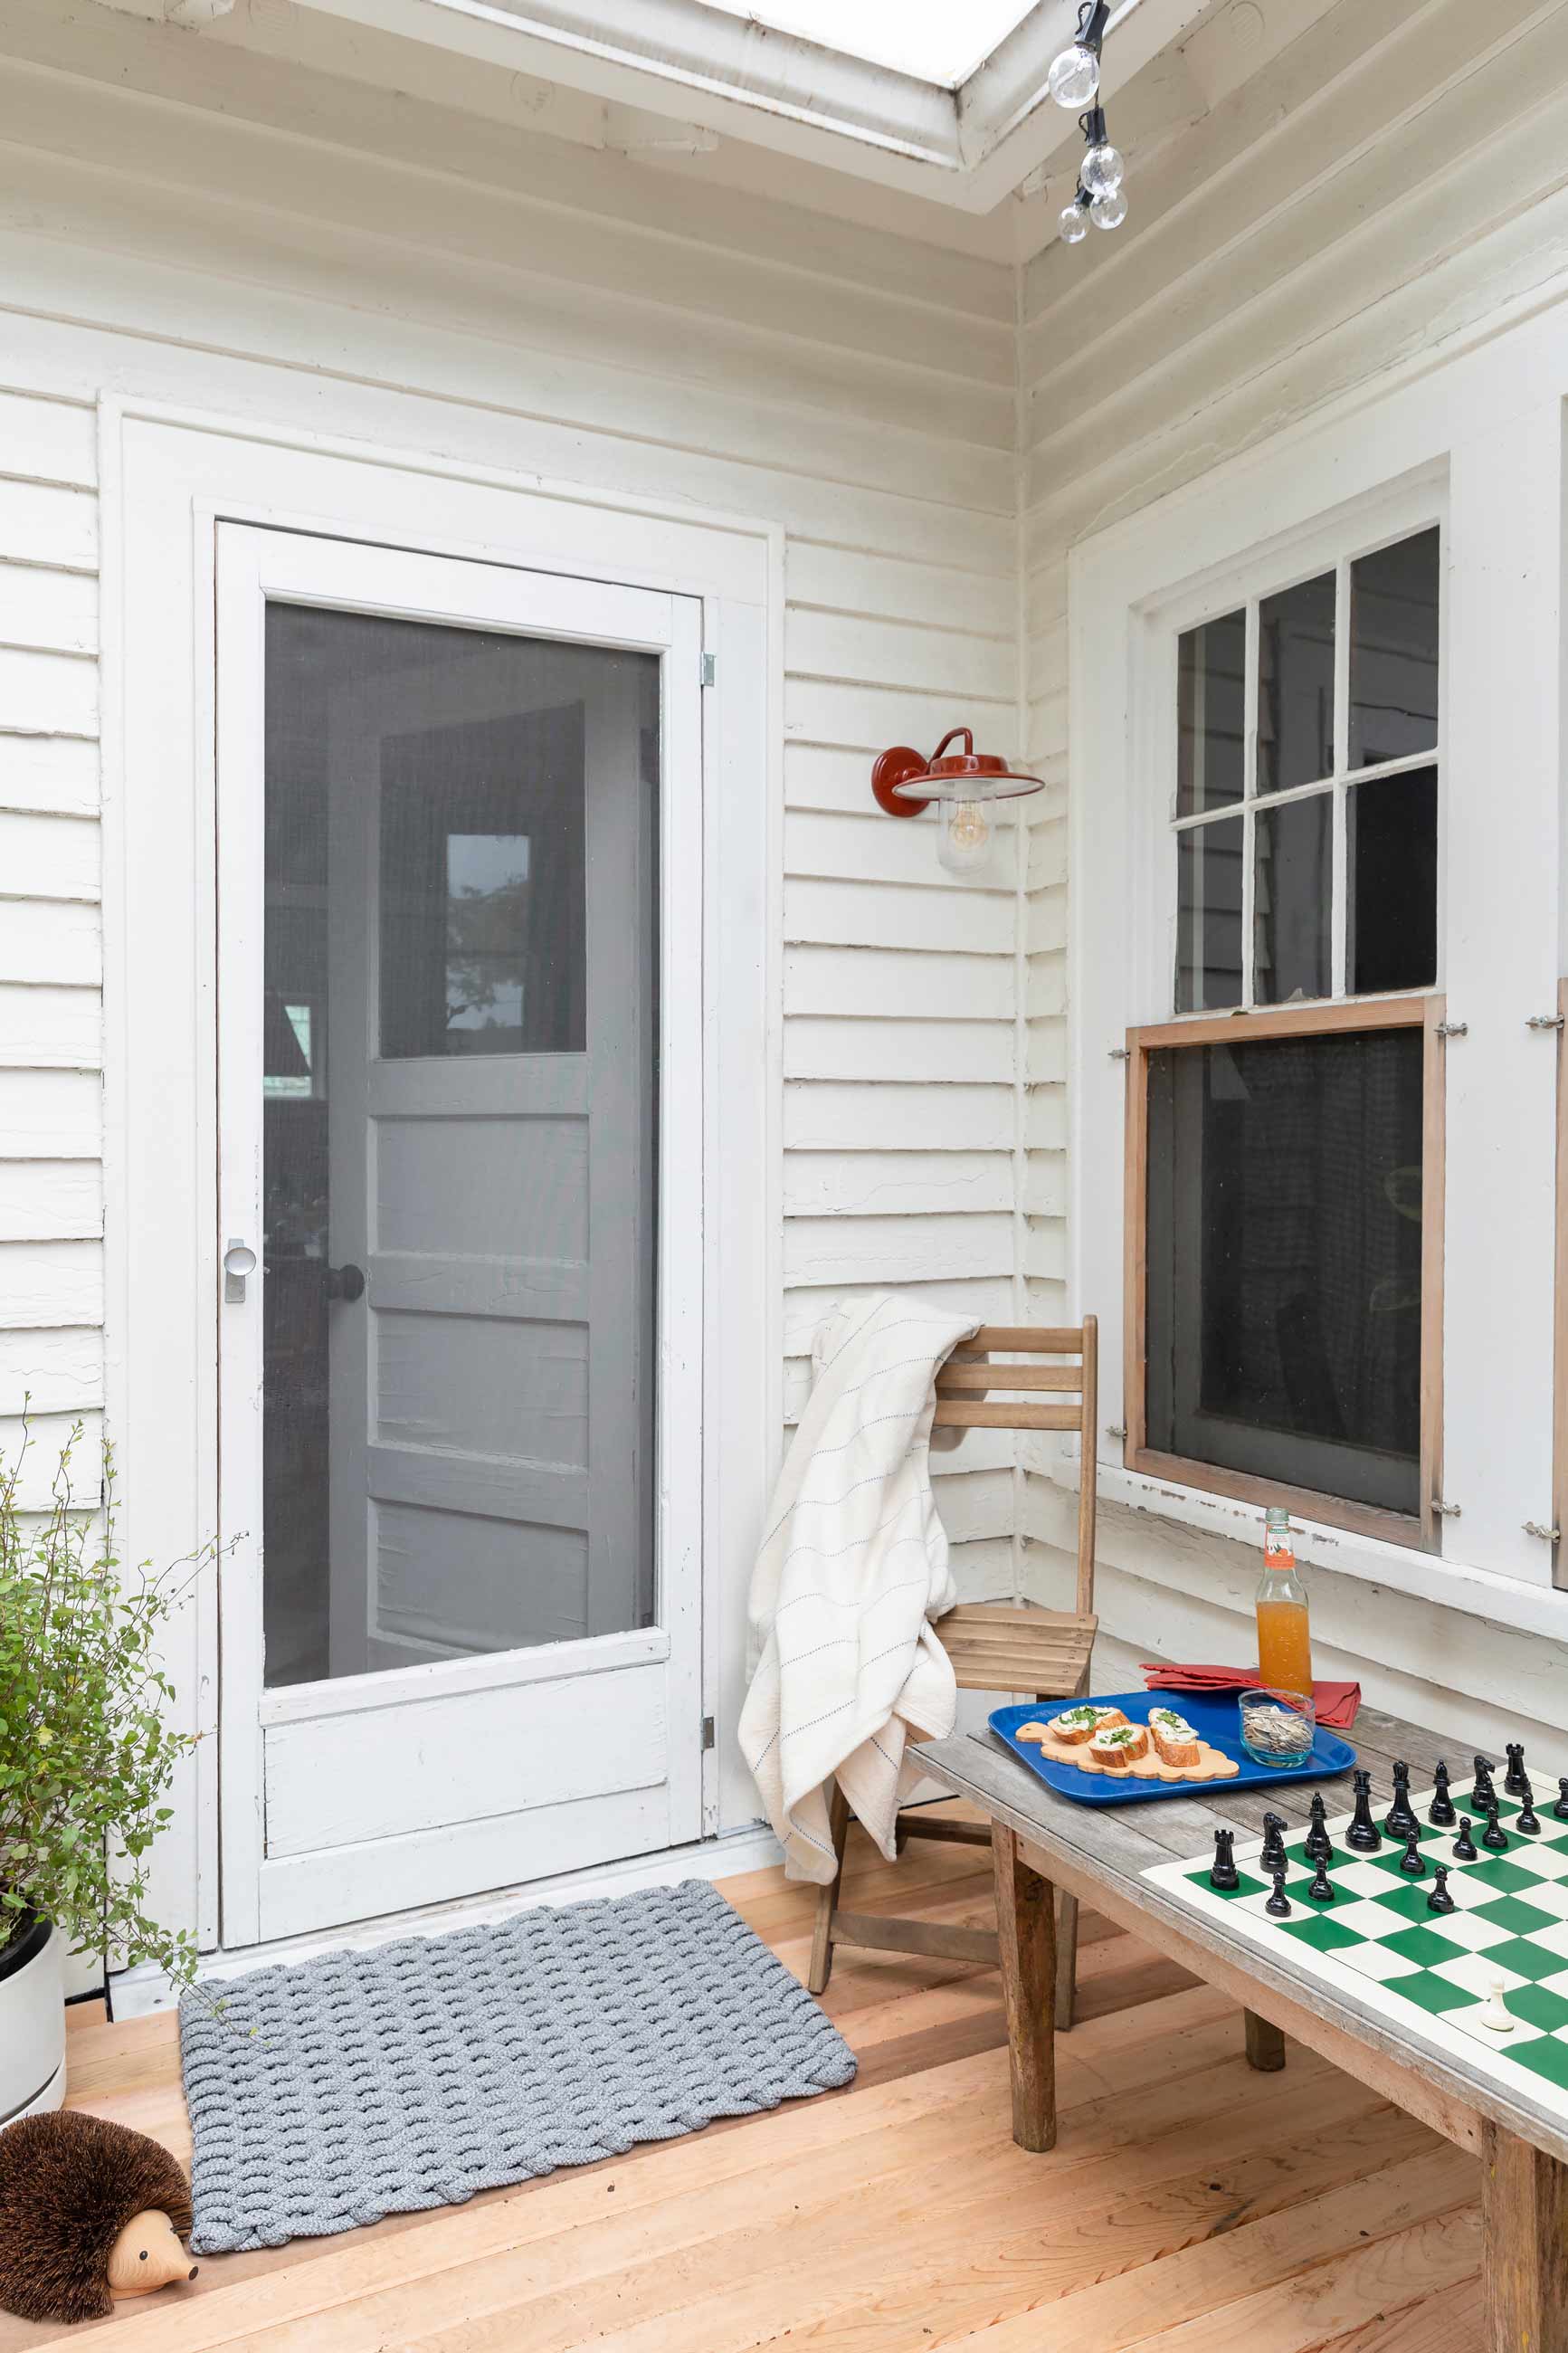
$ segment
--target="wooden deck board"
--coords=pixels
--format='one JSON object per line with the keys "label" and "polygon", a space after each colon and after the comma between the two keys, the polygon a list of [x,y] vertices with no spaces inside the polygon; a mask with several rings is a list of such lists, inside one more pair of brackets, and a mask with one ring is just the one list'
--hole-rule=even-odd
{"label": "wooden deck board", "polygon": [[[122,2353],[572,2353],[588,2342],[610,2353],[745,2353],[794,2334],[821,2353],[922,2353],[938,2345],[1019,2353],[1050,2343],[1184,2353],[1456,2353],[1477,2340],[1474,2160],[1294,2044],[1283,2075],[1247,2068],[1237,2009],[1099,1919],[1085,1926],[1079,2025],[1058,2043],[1059,2145],[1048,2157],[1013,2147],[1003,2011],[995,1972],[906,1957],[842,1952],[825,2003],[862,2062],[848,2090],[430,2213],[275,2251],[203,2261],[197,2280],[89,2327],[54,2332],[0,2316],[0,2353],[112,2332]],[[187,2154],[174,2021],[167,2015],[110,2027],[79,2009],[69,2040],[71,2103],[135,2124]],[[989,1918],[989,1874],[972,1852],[921,1844],[891,1867],[855,1839],[846,1878],[849,1901],[968,1923]],[[816,1893],[760,1872],[727,1883],[724,1892],[795,1971],[804,1976]]]}

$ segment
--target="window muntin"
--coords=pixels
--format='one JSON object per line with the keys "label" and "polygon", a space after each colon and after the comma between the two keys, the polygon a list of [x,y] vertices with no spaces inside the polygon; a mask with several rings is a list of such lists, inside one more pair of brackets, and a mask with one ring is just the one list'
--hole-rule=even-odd
{"label": "window muntin", "polygon": [[[1177,638],[1176,786],[1173,814],[1178,883],[1173,1008],[1179,1015],[1434,987],[1436,970],[1436,849],[1440,534],[1435,525],[1298,582],[1266,590],[1241,607],[1183,631]],[[1409,788],[1381,800],[1367,786],[1410,775]]]}

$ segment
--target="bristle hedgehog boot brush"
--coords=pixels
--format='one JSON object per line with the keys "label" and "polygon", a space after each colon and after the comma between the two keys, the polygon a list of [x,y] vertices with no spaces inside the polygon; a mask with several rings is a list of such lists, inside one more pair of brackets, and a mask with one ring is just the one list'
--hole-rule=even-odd
{"label": "bristle hedgehog boot brush", "polygon": [[84,2113],[62,2110],[26,2116],[0,2132],[0,2306],[33,2321],[72,2322],[109,2316],[116,2300],[139,2295],[195,2275],[196,2266],[179,2241],[192,2227],[192,2210],[186,2176],[162,2146],[146,2136]]}

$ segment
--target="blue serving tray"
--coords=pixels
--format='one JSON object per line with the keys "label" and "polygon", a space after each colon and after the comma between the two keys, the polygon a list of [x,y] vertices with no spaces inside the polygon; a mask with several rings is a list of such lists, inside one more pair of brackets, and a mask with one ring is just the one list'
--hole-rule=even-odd
{"label": "blue serving tray", "polygon": [[1310,1754],[1300,1764],[1284,1767],[1263,1767],[1250,1758],[1240,1742],[1238,1693],[1202,1694],[1144,1690],[1091,1697],[1096,1704],[1118,1706],[1131,1722],[1146,1723],[1152,1707],[1174,1706],[1207,1743],[1240,1765],[1236,1778],[1209,1783],[1171,1782],[1088,1773],[1044,1756],[1037,1745],[1018,1742],[1016,1730],[1023,1723],[1045,1721],[1079,1703],[1068,1699],[1008,1705],[990,1714],[991,1730],[1039,1778],[1060,1795],[1089,1806],[1116,1805],[1204,1794],[1217,1796],[1227,1790],[1321,1778],[1342,1774],[1356,1763],[1356,1752],[1346,1741],[1319,1727]]}

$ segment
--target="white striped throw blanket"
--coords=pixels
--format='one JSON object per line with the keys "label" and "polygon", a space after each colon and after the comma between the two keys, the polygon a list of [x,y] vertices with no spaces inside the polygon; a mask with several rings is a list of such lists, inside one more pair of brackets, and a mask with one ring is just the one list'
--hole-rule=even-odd
{"label": "white striped throw blanket", "polygon": [[937,1366],[978,1328],[978,1319],[936,1310],[917,1299],[887,1293],[839,1306],[819,1328],[814,1348],[815,1386],[781,1474],[752,1578],[750,1603],[751,1655],[756,1665],[740,1724],[740,1742],[785,1855],[788,1876],[826,1883],[834,1875],[826,1784],[836,1778],[850,1807],[890,1861],[898,1807],[921,1779],[918,1754],[905,1757],[909,1736],[942,1737],[952,1730],[957,1704],[953,1670],[929,1622],[954,1605],[946,1537],[932,1497],[928,1461]]}

